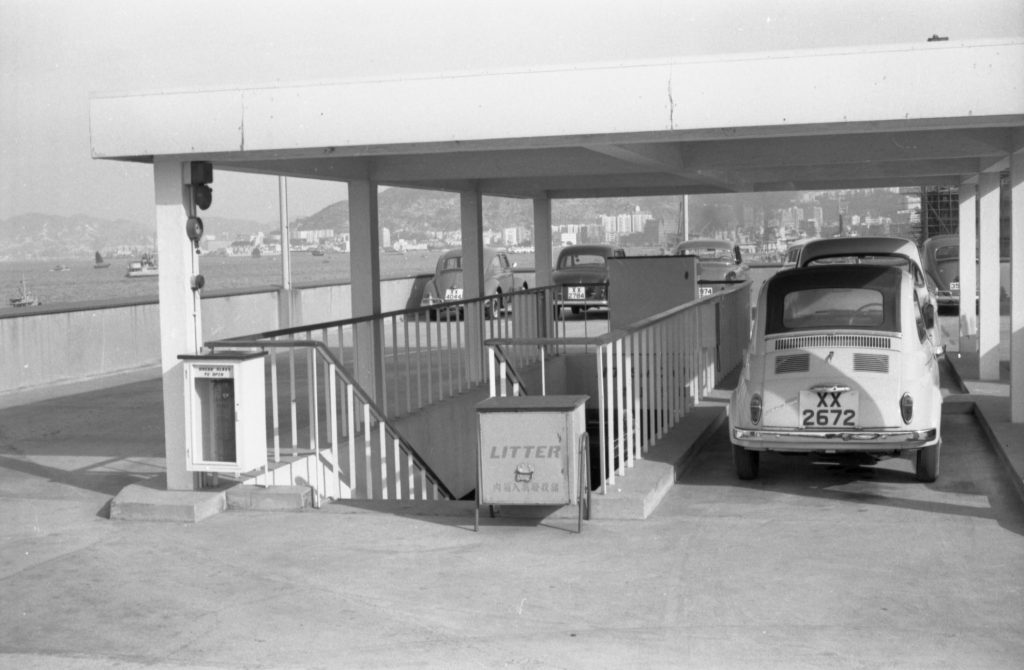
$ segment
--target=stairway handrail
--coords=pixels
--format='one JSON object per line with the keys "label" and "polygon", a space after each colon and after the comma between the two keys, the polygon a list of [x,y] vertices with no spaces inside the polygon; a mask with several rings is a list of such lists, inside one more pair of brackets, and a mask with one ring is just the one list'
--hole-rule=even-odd
{"label": "stairway handrail", "polygon": [[345,383],[351,386],[358,399],[370,408],[377,420],[383,423],[388,431],[399,440],[403,447],[413,458],[415,462],[437,486],[447,499],[454,499],[454,495],[446,486],[443,481],[423,459],[409,441],[390,422],[380,409],[377,404],[347,372],[342,364],[328,347],[320,341],[309,340],[259,339],[232,339],[212,341],[204,344],[211,349],[236,347],[249,348],[311,348],[335,366],[335,373]]}

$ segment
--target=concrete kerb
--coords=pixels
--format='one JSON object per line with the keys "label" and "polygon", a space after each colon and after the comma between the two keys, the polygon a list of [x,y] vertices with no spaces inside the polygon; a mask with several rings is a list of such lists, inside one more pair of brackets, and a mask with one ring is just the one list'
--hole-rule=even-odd
{"label": "concrete kerb", "polygon": [[[689,411],[678,424],[665,433],[631,469],[604,493],[594,492],[591,497],[590,520],[642,520],[650,516],[670,490],[686,465],[708,438],[725,421],[725,406],[720,402],[699,405]],[[305,509],[311,506],[311,489],[307,486],[278,486],[264,487],[241,485],[226,480],[219,488],[194,491],[167,491],[163,475],[144,482],[127,486],[110,502],[110,518],[120,520],[198,522],[220,512],[246,510],[281,511]],[[438,516],[473,517],[476,503],[469,501],[400,501],[340,500],[323,503],[321,509],[336,513],[355,513],[369,511],[406,516]],[[575,519],[579,513],[575,505],[561,506],[495,506],[495,517],[513,519]],[[481,511],[481,517],[490,516],[491,509]]]}
{"label": "concrete kerb", "polygon": [[951,395],[944,398],[943,413],[971,413],[976,417],[995,453],[1005,468],[1020,499],[1024,503],[1024,438],[1019,425],[1010,422],[1008,385],[1000,382],[981,382],[973,380],[970,368],[977,365],[976,359],[968,355],[955,354],[947,357],[953,377],[964,395]]}

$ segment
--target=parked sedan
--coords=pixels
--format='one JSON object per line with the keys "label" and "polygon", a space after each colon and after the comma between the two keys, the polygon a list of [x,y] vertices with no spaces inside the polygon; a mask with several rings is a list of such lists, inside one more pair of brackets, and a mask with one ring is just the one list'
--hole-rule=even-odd
{"label": "parked sedan", "polygon": [[625,250],[618,246],[603,244],[587,244],[566,246],[559,252],[551,279],[556,286],[554,297],[556,313],[567,307],[575,314],[593,308],[608,309],[608,277],[607,258],[625,258]]}
{"label": "parked sedan", "polygon": [[[447,309],[446,304],[464,300],[463,252],[460,248],[450,250],[442,254],[437,262],[434,276],[424,287],[421,305],[440,309]],[[514,266],[504,252],[484,248],[483,253],[484,276],[483,295],[492,296],[485,304],[485,316],[489,317],[495,315],[505,307],[509,295],[515,288]]]}
{"label": "parked sedan", "polygon": [[739,246],[727,240],[707,239],[692,239],[679,244],[673,249],[672,255],[696,256],[698,264],[697,268],[699,287],[699,295],[703,297],[714,292],[713,282],[742,281],[748,279],[748,266],[744,264]]}
{"label": "parked sedan", "polygon": [[922,244],[922,259],[925,273],[934,281],[936,288],[936,298],[938,307],[959,307],[960,297],[959,256],[959,235],[941,235],[929,238]]}
{"label": "parked sedan", "polygon": [[837,265],[781,271],[765,282],[759,294],[754,329],[740,380],[730,399],[729,430],[736,472],[740,479],[757,478],[761,451],[817,453],[866,453],[878,458],[905,456],[913,460],[917,480],[933,482],[939,474],[941,402],[938,362],[926,328],[913,277],[898,268],[868,265]]}

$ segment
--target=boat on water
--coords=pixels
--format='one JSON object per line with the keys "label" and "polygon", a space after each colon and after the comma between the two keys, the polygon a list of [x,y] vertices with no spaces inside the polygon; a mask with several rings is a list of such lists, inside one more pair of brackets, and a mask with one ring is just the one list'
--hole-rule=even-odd
{"label": "boat on water", "polygon": [[104,269],[110,267],[110,263],[105,261],[104,260],[100,252],[96,250],[95,255],[94,269]]}
{"label": "boat on water", "polygon": [[129,262],[126,274],[126,277],[132,278],[147,277],[156,277],[159,273],[156,257],[148,253],[143,255],[139,260]]}
{"label": "boat on water", "polygon": [[71,268],[69,266],[62,264],[56,264],[50,271],[59,272],[70,271]]}
{"label": "boat on water", "polygon": [[28,292],[24,278],[23,276],[19,288],[19,294],[15,297],[9,299],[10,306],[16,308],[37,306],[41,304],[38,298],[34,295]]}

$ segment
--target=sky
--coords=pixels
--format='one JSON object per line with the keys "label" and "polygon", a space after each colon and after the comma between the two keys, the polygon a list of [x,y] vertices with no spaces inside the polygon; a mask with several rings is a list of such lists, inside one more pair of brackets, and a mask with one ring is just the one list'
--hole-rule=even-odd
{"label": "sky", "polygon": [[[920,42],[935,33],[956,40],[1024,38],[1023,0],[611,0],[206,0],[0,0],[0,221],[25,212],[147,221],[154,219],[152,169],[150,165],[94,160],[90,157],[89,104],[90,95],[337,81],[453,71],[483,71],[636,60],[659,60],[716,54]],[[272,223],[279,215],[277,178],[217,171],[214,186],[214,215]],[[348,196],[344,184],[289,179],[290,218],[306,216]]]}

